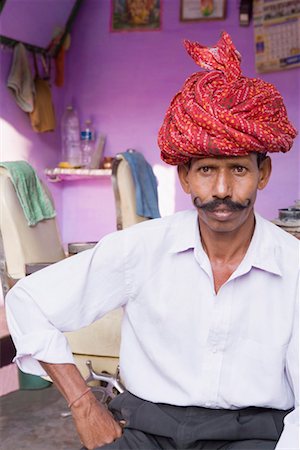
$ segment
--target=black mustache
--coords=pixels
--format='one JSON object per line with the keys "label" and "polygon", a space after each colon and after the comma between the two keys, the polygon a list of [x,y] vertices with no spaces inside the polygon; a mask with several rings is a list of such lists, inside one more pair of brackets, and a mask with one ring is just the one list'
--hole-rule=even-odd
{"label": "black mustache", "polygon": [[250,204],[251,203],[249,199],[244,203],[235,202],[228,197],[226,197],[223,199],[219,199],[217,198],[206,203],[201,203],[199,197],[195,197],[193,201],[195,207],[203,210],[206,211],[212,212],[222,205],[226,206],[226,208],[232,211],[240,211],[246,209]]}

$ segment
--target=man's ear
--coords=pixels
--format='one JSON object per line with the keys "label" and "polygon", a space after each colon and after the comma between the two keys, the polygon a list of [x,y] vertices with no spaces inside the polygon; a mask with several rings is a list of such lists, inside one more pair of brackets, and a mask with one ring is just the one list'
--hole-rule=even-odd
{"label": "man's ear", "polygon": [[177,170],[180,182],[183,189],[185,193],[190,194],[190,187],[188,179],[189,168],[188,165],[184,164],[182,164],[177,166]]}
{"label": "man's ear", "polygon": [[268,183],[272,170],[272,165],[271,158],[267,156],[261,163],[259,169],[259,179],[258,188],[259,190],[263,190],[266,186]]}

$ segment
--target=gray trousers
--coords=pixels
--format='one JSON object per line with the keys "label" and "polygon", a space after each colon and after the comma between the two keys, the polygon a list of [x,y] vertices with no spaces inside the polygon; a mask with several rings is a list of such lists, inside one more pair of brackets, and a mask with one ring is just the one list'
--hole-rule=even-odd
{"label": "gray trousers", "polygon": [[284,411],[272,409],[251,407],[238,410],[209,409],[201,407],[183,407],[164,404],[157,404],[142,400],[128,392],[124,392],[116,397],[110,404],[109,408],[117,420],[125,419],[126,423],[122,437],[110,444],[101,447],[102,450],[127,450],[131,449],[142,450],[158,449],[171,450],[193,449],[214,450],[274,450],[283,428],[283,418],[290,411]]}

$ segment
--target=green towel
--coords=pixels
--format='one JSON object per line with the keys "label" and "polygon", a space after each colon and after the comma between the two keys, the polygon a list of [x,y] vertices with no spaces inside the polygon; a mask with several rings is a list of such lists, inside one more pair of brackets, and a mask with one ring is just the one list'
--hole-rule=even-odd
{"label": "green towel", "polygon": [[8,170],[11,176],[16,192],[29,226],[34,226],[40,221],[53,218],[57,215],[51,202],[42,185],[34,169],[25,161],[14,161],[12,162],[0,162],[0,165]]}

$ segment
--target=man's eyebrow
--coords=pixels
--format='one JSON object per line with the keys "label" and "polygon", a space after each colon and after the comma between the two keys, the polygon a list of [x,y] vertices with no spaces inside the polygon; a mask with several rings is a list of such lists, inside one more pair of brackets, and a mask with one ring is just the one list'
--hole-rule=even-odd
{"label": "man's eyebrow", "polygon": [[[235,160],[231,158],[227,158],[229,159],[225,162],[231,165],[238,165],[251,164],[252,161],[247,159],[241,159]],[[221,160],[215,159],[209,159],[203,160],[205,159],[200,159],[196,161],[195,160],[194,164],[208,165],[212,165],[217,163]]]}

